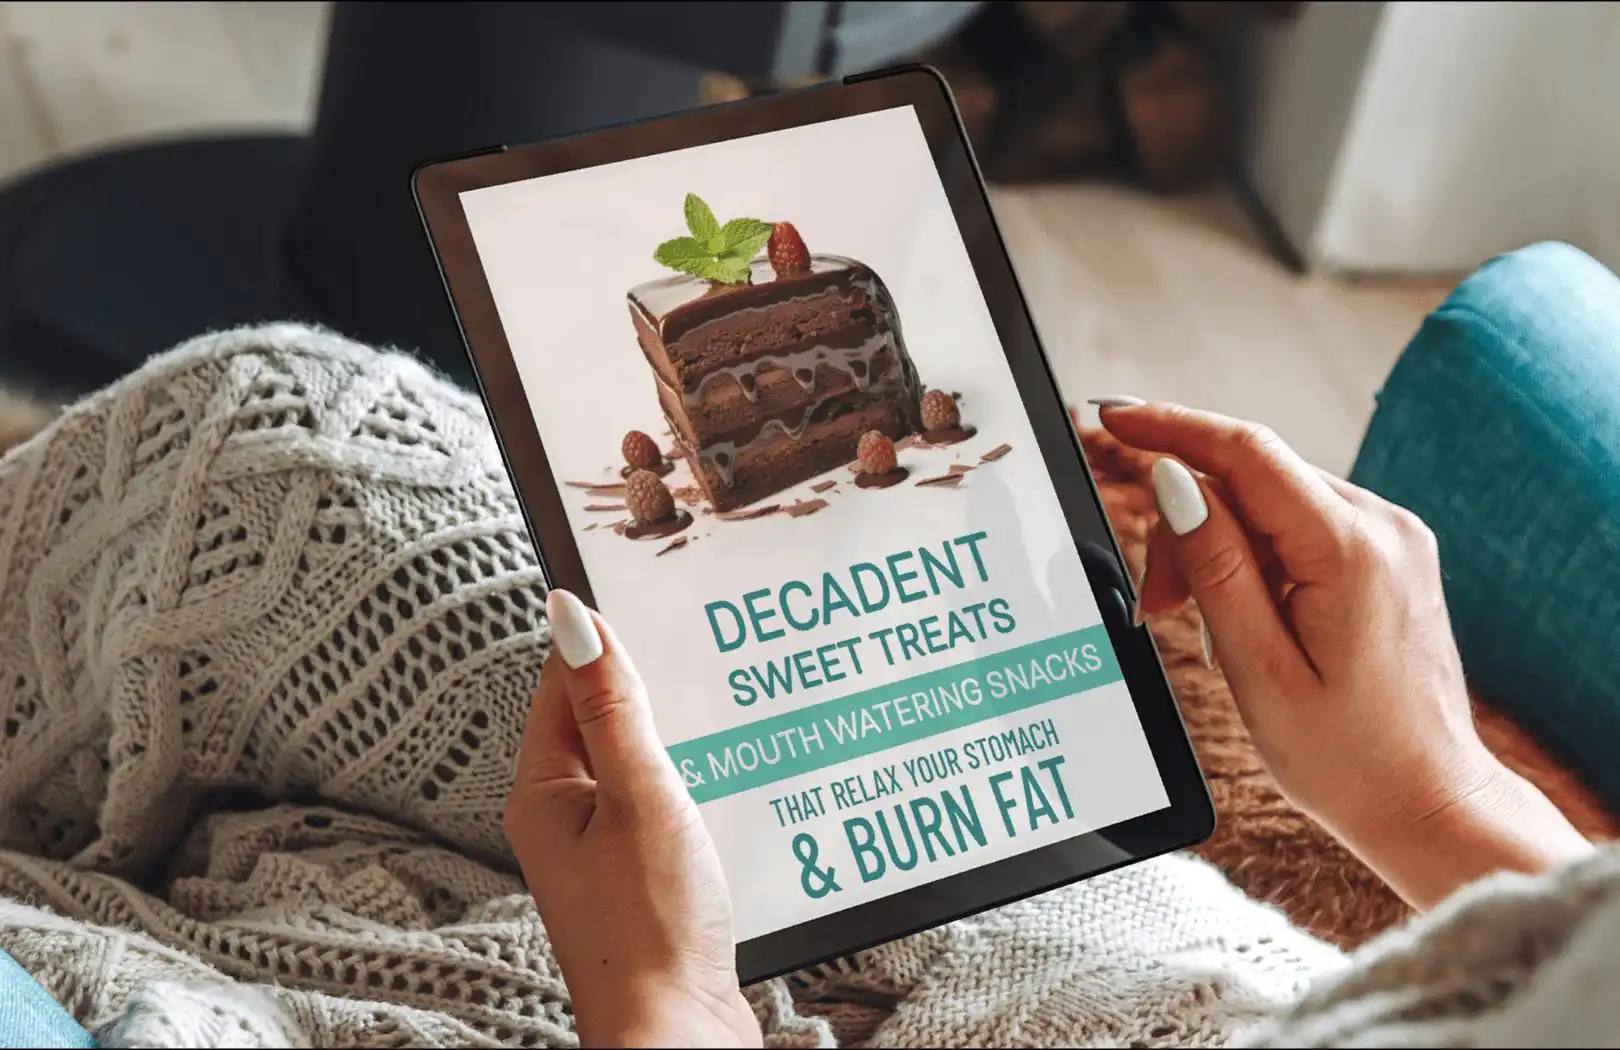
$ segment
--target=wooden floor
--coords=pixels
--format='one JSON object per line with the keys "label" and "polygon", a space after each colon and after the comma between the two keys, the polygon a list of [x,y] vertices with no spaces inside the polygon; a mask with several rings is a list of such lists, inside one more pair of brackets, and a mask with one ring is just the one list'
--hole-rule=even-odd
{"label": "wooden floor", "polygon": [[[1292,275],[1270,258],[1230,195],[1218,190],[1169,200],[1114,186],[1086,184],[998,190],[995,205],[1065,391],[1076,401],[1102,392],[1175,399],[1267,421],[1315,462],[1340,471],[1348,466],[1372,406],[1372,395],[1406,340],[1444,290],[1430,286],[1374,287]],[[318,78],[326,12],[324,5],[297,3],[34,3],[0,2],[0,180],[45,161],[115,143],[203,129],[301,127],[308,121]]]}

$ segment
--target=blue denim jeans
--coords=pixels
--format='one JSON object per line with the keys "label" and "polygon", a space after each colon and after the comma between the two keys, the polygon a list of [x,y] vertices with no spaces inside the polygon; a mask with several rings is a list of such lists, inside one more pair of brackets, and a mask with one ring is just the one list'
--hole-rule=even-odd
{"label": "blue denim jeans", "polygon": [[1385,383],[1352,474],[1353,481],[1419,513],[1438,534],[1446,595],[1466,669],[1480,693],[1576,770],[1612,810],[1620,811],[1620,549],[1620,279],[1587,255],[1567,245],[1544,242],[1493,260],[1464,282],[1424,323]]}
{"label": "blue denim jeans", "polygon": [[47,1047],[85,1048],[95,1045],[88,1033],[27,973],[6,952],[0,951],[0,1048]]}

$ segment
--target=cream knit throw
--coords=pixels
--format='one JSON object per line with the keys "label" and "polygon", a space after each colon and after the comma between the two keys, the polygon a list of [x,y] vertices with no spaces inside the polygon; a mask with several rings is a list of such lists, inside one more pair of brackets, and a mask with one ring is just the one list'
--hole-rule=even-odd
{"label": "cream knit throw", "polygon": [[[273,326],[199,338],[73,409],[0,465],[0,898],[0,944],[109,1046],[574,1045],[568,998],[540,923],[508,860],[498,824],[524,712],[546,647],[538,569],[479,404],[411,362],[299,326]],[[1343,957],[1240,896],[1211,867],[1170,857],[911,938],[751,992],[762,1026],[773,1045],[1220,1045],[1246,1024],[1279,1016],[1312,979],[1342,971]]]}

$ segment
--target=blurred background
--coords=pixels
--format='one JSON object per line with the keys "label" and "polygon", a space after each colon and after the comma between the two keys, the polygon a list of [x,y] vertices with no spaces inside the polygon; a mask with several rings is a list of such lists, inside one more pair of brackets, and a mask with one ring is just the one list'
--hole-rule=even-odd
{"label": "blurred background", "polygon": [[1575,3],[1272,3],[1206,2],[758,3],[0,3],[0,381],[47,397],[72,398],[115,378],[174,341],[210,327],[287,316],[322,322],[362,339],[409,348],[461,377],[466,370],[408,194],[415,162],[501,141],[515,143],[920,58],[941,67],[953,85],[1056,370],[1072,399],[1110,391],[1181,400],[1267,421],[1322,466],[1346,469],[1372,408],[1372,396],[1406,339],[1457,278],[1491,255],[1546,237],[1570,240],[1614,266],[1620,254],[1620,5]]}

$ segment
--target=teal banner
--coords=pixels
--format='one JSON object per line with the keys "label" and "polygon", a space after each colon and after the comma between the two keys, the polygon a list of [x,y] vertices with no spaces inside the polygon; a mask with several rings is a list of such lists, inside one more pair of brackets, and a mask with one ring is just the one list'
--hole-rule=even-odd
{"label": "teal banner", "polygon": [[1087,628],[676,744],[668,749],[696,802],[703,803],[860,758],[929,737],[1009,715],[1120,680],[1121,675],[1103,624]]}

